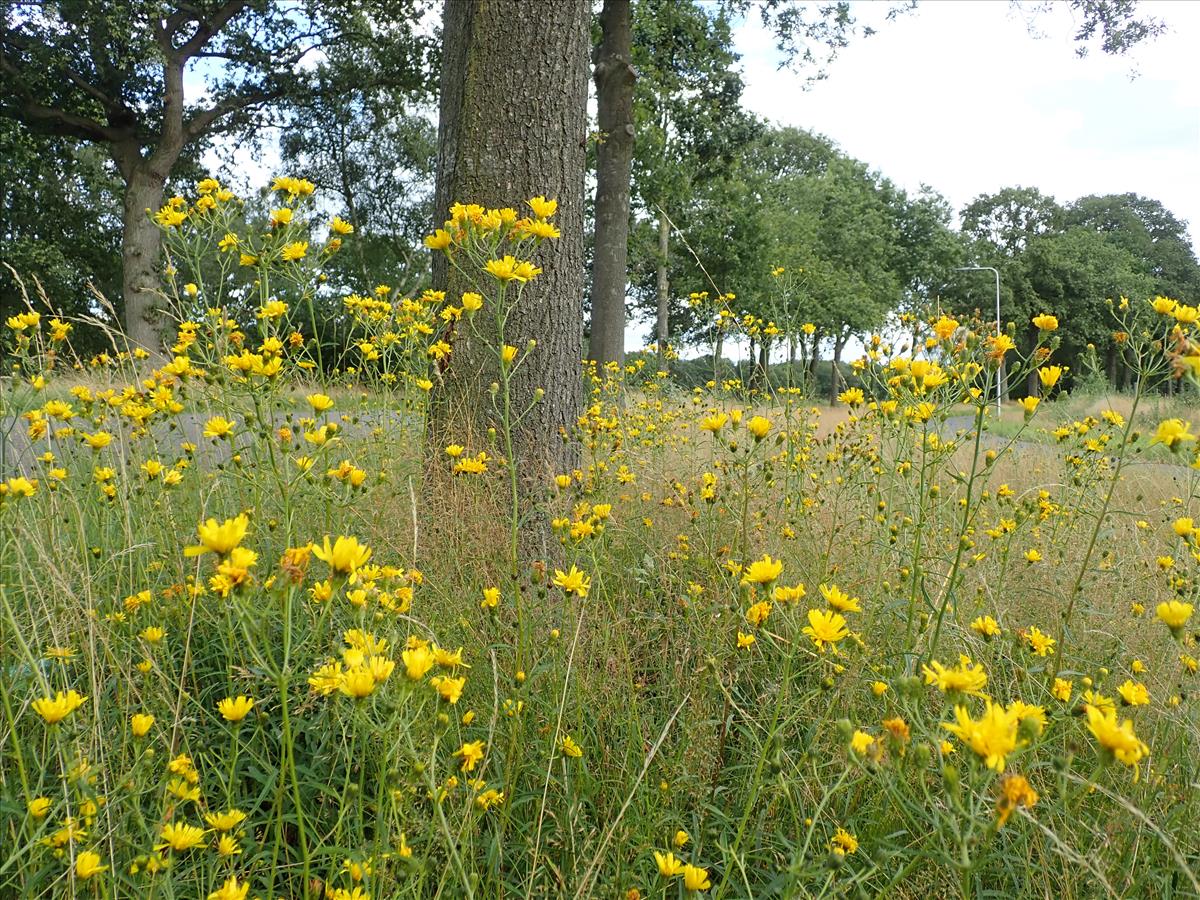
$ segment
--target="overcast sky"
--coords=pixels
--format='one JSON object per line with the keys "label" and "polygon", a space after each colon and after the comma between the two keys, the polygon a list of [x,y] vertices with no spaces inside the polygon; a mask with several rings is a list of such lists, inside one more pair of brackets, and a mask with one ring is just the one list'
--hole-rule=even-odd
{"label": "overcast sky", "polygon": [[[1071,12],[1064,3],[1035,20],[1041,39],[1031,37],[1026,16],[1005,0],[927,0],[898,20],[879,24],[876,35],[854,41],[828,68],[828,78],[803,91],[802,77],[779,69],[772,39],[754,17],[735,32],[746,82],[744,105],[767,119],[820,132],[900,185],[915,190],[923,181],[943,193],[957,210],[978,195],[1014,185],[1034,186],[1064,202],[1089,194],[1135,192],[1155,198],[1190,223],[1194,245],[1200,233],[1200,2],[1144,2],[1142,8],[1168,22],[1171,32],[1123,57],[1109,57],[1094,49],[1084,60],[1076,57]],[[888,4],[855,4],[863,18],[879,19]]]}

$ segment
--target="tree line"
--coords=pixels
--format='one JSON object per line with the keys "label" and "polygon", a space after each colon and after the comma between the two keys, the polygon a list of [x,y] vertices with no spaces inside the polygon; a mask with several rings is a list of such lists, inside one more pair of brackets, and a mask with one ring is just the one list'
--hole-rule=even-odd
{"label": "tree line", "polygon": [[[909,193],[817,133],[765,123],[745,109],[732,29],[742,17],[761,16],[792,69],[819,78],[849,41],[870,39],[846,3],[655,0],[512,0],[495,8],[469,0],[449,0],[441,10],[439,31],[426,25],[440,10],[427,0],[129,2],[74,1],[70,3],[5,3],[0,36],[0,144],[10,174],[0,186],[0,257],[20,273],[37,275],[52,302],[68,313],[118,316],[135,344],[156,345],[164,319],[157,294],[158,235],[146,212],[202,175],[201,159],[214,147],[252,153],[275,133],[283,165],[312,180],[357,234],[332,264],[330,292],[386,282],[408,292],[430,278],[448,287],[449,273],[429,270],[420,238],[456,198],[503,206],[533,194],[559,195],[564,237],[527,327],[561,366],[586,354],[600,365],[622,361],[628,316],[650,320],[661,354],[672,343],[721,351],[726,332],[739,334],[760,364],[825,356],[839,362],[846,346],[905,312],[991,310],[991,283],[961,266],[994,266],[1001,271],[1001,315],[1024,328],[1032,314],[1048,308],[1062,313],[1065,357],[1073,372],[1084,372],[1085,355],[1116,383],[1123,375],[1103,307],[1106,297],[1167,294],[1192,303],[1200,292],[1200,270],[1183,223],[1158,200],[1132,195],[1083,197],[1063,204],[1033,188],[1014,186],[955,211],[932,186]],[[1128,0],[1072,0],[1081,21],[1077,45],[1120,54],[1164,27]],[[0,293],[6,316],[22,299],[6,271]],[[598,116],[586,120],[587,79],[594,81]],[[111,314],[98,305],[97,292],[112,301]]]}

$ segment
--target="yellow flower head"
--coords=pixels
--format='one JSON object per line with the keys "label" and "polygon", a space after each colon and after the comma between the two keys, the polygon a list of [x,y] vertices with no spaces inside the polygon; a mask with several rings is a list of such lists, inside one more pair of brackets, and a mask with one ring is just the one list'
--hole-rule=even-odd
{"label": "yellow flower head", "polygon": [[654,856],[660,875],[665,878],[671,878],[682,873],[684,868],[684,863],[676,858],[672,852],[661,853],[655,850]]}
{"label": "yellow flower head", "polygon": [[1012,813],[1018,807],[1032,808],[1039,801],[1039,796],[1023,776],[1012,774],[1005,776],[1000,785],[1000,790],[997,800],[997,827],[1003,827]]}
{"label": "yellow flower head", "polygon": [[590,589],[590,578],[573,564],[567,572],[556,569],[553,584],[568,594],[574,593],[581,599],[586,598]]}
{"label": "yellow flower head", "polygon": [[79,694],[73,689],[66,692],[58,691],[54,697],[43,697],[32,701],[32,709],[48,724],[56,724],[60,722],[85,703],[88,698]]}
{"label": "yellow flower head", "polygon": [[472,772],[483,758],[483,752],[486,744],[480,740],[471,742],[462,744],[459,749],[453,755],[461,759],[461,770],[467,772]]}
{"label": "yellow flower head", "polygon": [[325,412],[334,405],[334,401],[329,397],[322,393],[314,393],[306,396],[306,400],[312,409],[318,413]]}
{"label": "yellow flower head", "polygon": [[783,566],[782,561],[773,559],[769,554],[749,564],[744,571],[742,579],[742,584],[769,584],[774,581],[780,576]]}
{"label": "yellow flower head", "polygon": [[101,865],[101,857],[94,851],[86,850],[79,852],[76,857],[74,869],[76,877],[82,880],[87,880],[107,870],[109,866]]}
{"label": "yellow flower head", "polygon": [[200,545],[185,548],[185,556],[196,556],[209,551],[224,557],[241,544],[248,530],[249,519],[246,513],[241,513],[237,517],[218,523],[215,518],[211,518],[199,525],[197,530]]}
{"label": "yellow flower head", "polygon": [[989,615],[978,617],[972,622],[970,628],[986,640],[1001,634],[1001,628],[993,617]]}
{"label": "yellow flower head", "polygon": [[236,697],[228,697],[219,701],[217,705],[220,714],[227,722],[238,723],[245,719],[255,704],[255,700],[244,695],[240,695]]}
{"label": "yellow flower head", "polygon": [[856,852],[859,845],[858,841],[854,835],[843,828],[839,827],[831,840],[831,848],[833,852],[842,856]]}
{"label": "yellow flower head", "polygon": [[177,852],[187,851],[196,847],[203,843],[206,832],[202,828],[181,823],[171,822],[163,826],[161,833],[162,843],[155,846],[157,851],[168,847]]}
{"label": "yellow flower head", "polygon": [[575,740],[569,735],[564,735],[560,742],[560,748],[564,756],[575,758],[581,758],[583,755],[583,750]]}
{"label": "yellow flower head", "polygon": [[245,900],[250,888],[249,881],[240,883],[235,875],[230,875],[218,890],[208,894],[207,900]]}
{"label": "yellow flower head", "polygon": [[842,615],[834,611],[810,609],[807,615],[809,625],[804,627],[803,631],[812,641],[820,652],[824,652],[827,644],[834,653],[838,653],[836,644],[850,635],[846,625],[846,621]]}
{"label": "yellow flower head", "polygon": [[1059,326],[1059,321],[1054,315],[1046,314],[1041,314],[1032,318],[1032,324],[1041,331],[1055,331]]}
{"label": "yellow flower head", "polygon": [[756,440],[761,440],[766,437],[771,428],[771,421],[763,416],[756,415],[747,421],[746,426],[748,431],[753,435]]}
{"label": "yellow flower head", "polygon": [[453,239],[450,233],[443,229],[437,229],[434,234],[424,237],[424,245],[431,250],[445,250],[453,243]]}
{"label": "yellow flower head", "polygon": [[372,549],[359,543],[356,537],[339,535],[331,545],[330,537],[326,534],[322,546],[314,546],[312,555],[328,564],[335,573],[351,575],[367,563],[372,554]]}
{"label": "yellow flower head", "polygon": [[532,198],[527,203],[535,216],[541,219],[545,219],[555,215],[557,208],[557,201],[552,199],[548,200],[541,196]]}
{"label": "yellow flower head", "polygon": [[1190,433],[1190,423],[1178,418],[1170,418],[1159,424],[1151,444],[1162,443],[1170,449],[1175,450],[1177,446],[1187,442],[1195,442],[1196,436]]}
{"label": "yellow flower head", "polygon": [[1102,748],[1112,754],[1113,758],[1128,766],[1136,766],[1143,757],[1149,754],[1148,746],[1136,737],[1132,722],[1128,720],[1118,722],[1115,711],[1106,712],[1094,706],[1087,706],[1086,711],[1088,728]]}
{"label": "yellow flower head", "polygon": [[403,650],[402,655],[402,660],[405,666],[407,677],[411,680],[419,680],[424,677],[437,661],[435,655],[428,645],[419,645]]}
{"label": "yellow flower head", "polygon": [[706,869],[689,864],[683,865],[682,874],[685,889],[691,892],[705,891],[711,888],[711,883]]}
{"label": "yellow flower head", "polygon": [[1188,621],[1194,612],[1193,604],[1175,600],[1158,603],[1157,610],[1157,616],[1162,621],[1174,632],[1178,632]]}
{"label": "yellow flower head", "polygon": [[1019,710],[1008,709],[988,699],[984,713],[978,720],[972,719],[966,707],[959,706],[955,708],[956,723],[943,723],[942,727],[949,731],[986,762],[988,767],[1000,772],[1004,771],[1007,756],[1018,747]]}
{"label": "yellow flower head", "polygon": [[987,682],[987,674],[981,664],[974,664],[967,656],[961,656],[959,665],[951,669],[934,659],[922,669],[926,684],[935,685],[942,693],[956,692],[981,697],[985,696],[982,691]]}

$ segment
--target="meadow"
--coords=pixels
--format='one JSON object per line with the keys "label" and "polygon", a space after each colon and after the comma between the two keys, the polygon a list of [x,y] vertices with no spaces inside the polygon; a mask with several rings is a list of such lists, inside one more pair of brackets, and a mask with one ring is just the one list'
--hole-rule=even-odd
{"label": "meadow", "polygon": [[[1037,316],[1038,346],[1022,358],[1011,339],[972,321],[910,315],[905,346],[874,339],[834,410],[792,385],[722,383],[687,392],[644,364],[581,372],[590,393],[575,430],[576,467],[518,480],[510,378],[536,347],[505,344],[505,316],[539,271],[524,259],[556,235],[554,202],[535,197],[516,211],[459,206],[427,243],[479,286],[463,296],[396,297],[384,284],[341,303],[355,335],[345,358],[324,361],[303,333],[325,255],[353,238],[342,221],[321,221],[305,181],[280,178],[271,227],[251,234],[233,231],[232,196],[211,181],[156,213],[171,254],[164,289],[182,315],[165,361],[123,347],[83,360],[71,351],[72,323],[31,309],[6,322],[0,537],[0,895],[163,898],[624,897],[1167,897],[1200,895],[1195,603],[1200,552],[1200,462],[1185,403],[1160,404],[1162,384],[1200,372],[1195,309],[1165,298],[1114,299],[1111,311],[1136,378],[1131,396],[1059,399],[1054,309]],[[427,429],[449,322],[495,338],[494,426],[471,446]],[[1002,359],[1015,375],[1037,368],[1043,396],[996,419],[986,389]],[[250,298],[222,293],[239,267],[258,267]],[[255,311],[239,321],[226,308],[237,299]],[[531,533],[550,549],[531,555]]]}

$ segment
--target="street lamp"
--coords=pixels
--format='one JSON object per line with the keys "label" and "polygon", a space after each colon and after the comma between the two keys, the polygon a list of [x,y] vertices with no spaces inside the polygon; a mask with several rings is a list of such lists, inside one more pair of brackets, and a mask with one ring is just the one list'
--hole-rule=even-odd
{"label": "street lamp", "polygon": [[[956,267],[955,271],[989,271],[993,273],[995,281],[996,327],[997,338],[1001,335],[1000,286],[1000,273],[996,267],[971,265],[973,266]],[[997,373],[996,393],[997,411],[999,415],[1002,410],[1001,404],[1004,378],[1003,377],[1003,357],[1001,357]]]}

